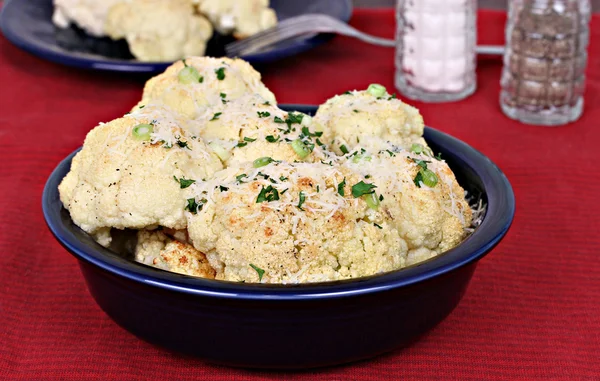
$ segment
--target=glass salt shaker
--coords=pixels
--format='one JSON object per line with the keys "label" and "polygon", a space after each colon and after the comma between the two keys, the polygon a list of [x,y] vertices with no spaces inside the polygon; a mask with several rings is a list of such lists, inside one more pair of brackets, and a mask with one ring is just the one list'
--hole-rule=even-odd
{"label": "glass salt shaker", "polygon": [[476,90],[476,22],[477,4],[476,0],[397,0],[396,70],[395,84],[398,90],[408,98],[429,102],[449,102],[466,98]]}
{"label": "glass salt shaker", "polygon": [[504,58],[504,65],[501,82],[500,104],[503,111],[508,117],[528,124],[552,126],[566,124],[579,118],[582,114],[584,101],[583,95],[585,84],[585,70],[587,62],[587,49],[589,38],[590,0],[512,0],[510,4],[506,35],[507,46]]}

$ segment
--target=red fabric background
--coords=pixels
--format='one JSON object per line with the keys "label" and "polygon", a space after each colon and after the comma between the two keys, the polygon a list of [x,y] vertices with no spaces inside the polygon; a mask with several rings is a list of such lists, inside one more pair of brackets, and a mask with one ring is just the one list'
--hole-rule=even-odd
{"label": "red fabric background", "polygon": [[[87,132],[100,121],[107,121],[125,113],[140,97],[143,80],[129,76],[80,71],[48,63],[19,50],[0,37],[0,309],[0,380],[248,380],[447,379],[473,380],[492,379],[600,379],[600,207],[598,201],[600,178],[597,166],[600,131],[600,16],[593,19],[585,115],[575,124],[558,128],[528,127],[506,119],[498,108],[500,59],[496,57],[481,58],[478,69],[479,89],[473,97],[459,103],[432,105],[418,104],[430,125],[457,136],[487,154],[504,170],[516,190],[517,213],[512,230],[496,250],[481,261],[465,298],[448,319],[412,347],[357,364],[300,373],[270,373],[220,367],[167,352],[139,340],[113,323],[96,305],[87,292],[75,259],[57,244],[45,226],[40,209],[42,186],[56,163],[81,144]],[[313,51],[261,68],[266,84],[275,92],[280,103],[319,103],[337,93],[379,82],[393,89],[393,51],[340,37]],[[351,23],[369,33],[393,37],[394,21],[392,10],[356,10]],[[480,43],[503,42],[504,15],[487,11],[480,16]]]}

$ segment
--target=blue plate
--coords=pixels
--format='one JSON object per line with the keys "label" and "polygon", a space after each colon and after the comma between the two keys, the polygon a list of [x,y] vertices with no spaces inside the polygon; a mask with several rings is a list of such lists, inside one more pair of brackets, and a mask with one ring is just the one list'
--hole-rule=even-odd
{"label": "blue plate", "polygon": [[[51,175],[44,189],[42,203],[44,216],[51,231],[59,242],[77,258],[91,294],[102,309],[117,323],[140,338],[172,350],[193,355],[212,362],[241,367],[294,369],[334,365],[367,358],[408,345],[443,320],[457,305],[463,296],[479,260],[496,246],[508,231],[515,212],[514,194],[508,180],[495,164],[479,152],[459,140],[434,129],[426,128],[424,136],[431,148],[448,162],[461,185],[473,195],[479,196],[488,206],[482,223],[469,238],[453,249],[435,258],[405,269],[370,277],[319,284],[287,285],[246,284],[203,279],[168,272],[136,263],[116,248],[112,251],[101,246],[75,225],[59,200],[58,185],[68,172],[75,152],[61,162]],[[296,110],[313,115],[316,110],[316,106],[280,105],[284,110]]]}
{"label": "blue plate", "polygon": [[[124,41],[113,41],[107,38],[95,38],[88,36],[75,26],[64,30],[55,27],[52,22],[53,5],[51,0],[10,0],[3,6],[0,18],[0,27],[6,38],[17,46],[39,57],[61,64],[80,68],[124,72],[138,72],[154,74],[164,71],[172,62],[139,62],[134,59]],[[308,13],[319,13],[326,14],[347,22],[350,18],[352,11],[352,4],[350,0],[305,0],[301,1],[271,0],[271,4],[280,20]],[[302,37],[279,44],[267,51],[241,57],[250,63],[257,64],[270,62],[300,53],[315,47],[330,39],[331,35],[322,34],[312,37]],[[210,56],[224,56],[224,44],[233,41],[232,37],[222,36],[215,34],[208,45],[206,54]]]}

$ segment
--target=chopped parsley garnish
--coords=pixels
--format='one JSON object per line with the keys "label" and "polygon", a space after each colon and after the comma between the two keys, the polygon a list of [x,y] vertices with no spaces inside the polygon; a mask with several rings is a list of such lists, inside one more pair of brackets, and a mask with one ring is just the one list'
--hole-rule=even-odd
{"label": "chopped parsley garnish", "polygon": [[272,187],[274,186],[269,185],[268,187],[262,187],[262,188],[257,198],[256,203],[260,203],[266,201],[268,202],[275,201],[279,200],[279,193],[276,188]]}
{"label": "chopped parsley garnish", "polygon": [[423,172],[419,171],[413,180],[416,186],[419,188],[421,187],[421,182],[423,182],[423,178],[422,173]]}
{"label": "chopped parsley garnish", "polygon": [[324,146],[324,145],[319,139],[318,137],[316,140],[316,144],[319,146]]}
{"label": "chopped parsley garnish", "polygon": [[204,79],[203,75],[202,77],[201,75],[200,78],[198,80],[199,83],[203,83]]}
{"label": "chopped parsley garnish", "polygon": [[183,59],[182,61],[184,65],[184,67],[188,67],[186,60],[187,59]]}
{"label": "chopped parsley garnish", "polygon": [[367,179],[371,178],[371,175],[365,175],[365,179]]}
{"label": "chopped parsley garnish", "polygon": [[242,179],[248,176],[246,174],[242,174],[237,176],[236,177],[236,181],[239,183],[243,183]]}
{"label": "chopped parsley garnish", "polygon": [[342,94],[346,95],[350,95],[354,94],[350,91],[347,91]]}
{"label": "chopped parsley garnish", "polygon": [[300,113],[289,112],[287,117],[285,121],[288,125],[288,127],[292,125],[293,124],[301,124],[304,115]]}
{"label": "chopped parsley garnish", "polygon": [[354,114],[355,113],[359,113],[359,110],[355,109],[353,109]]}
{"label": "chopped parsley garnish", "polygon": [[443,160],[442,159],[441,153],[438,153],[434,158],[439,161]]}
{"label": "chopped parsley garnish", "polygon": [[222,114],[222,112],[218,112],[216,113],[215,113],[211,119],[208,121],[213,121],[219,119],[219,118]]}
{"label": "chopped parsley garnish", "polygon": [[388,99],[388,100],[397,99],[396,93],[393,93]]}
{"label": "chopped parsley garnish", "polygon": [[414,159],[412,158],[408,158],[411,160],[415,163],[420,167],[425,170],[429,169],[427,167],[428,162],[429,163],[431,163],[431,161],[421,160]]}
{"label": "chopped parsley garnish", "polygon": [[180,147],[182,148],[186,148],[190,150],[192,149],[189,147],[187,142],[182,142],[184,141],[177,140],[176,144]]}
{"label": "chopped parsley garnish", "polygon": [[391,156],[389,157],[394,157],[396,156],[395,153],[389,150],[384,151],[386,152]]}
{"label": "chopped parsley garnish", "polygon": [[235,146],[238,147],[244,147],[249,143],[245,142],[237,142],[239,143]]}
{"label": "chopped parsley garnish", "polygon": [[270,112],[264,111],[266,112],[257,111],[258,116],[261,118],[269,117],[271,115]]}
{"label": "chopped parsley garnish", "polygon": [[174,176],[173,175],[174,180],[180,184],[180,189],[184,189],[187,188],[196,182],[196,180],[190,179],[186,179],[182,177],[183,178],[178,179]]}
{"label": "chopped parsley garnish", "polygon": [[253,142],[257,140],[256,138],[252,139],[254,138],[243,137],[245,138],[243,140],[247,142]]}
{"label": "chopped parsley garnish", "polygon": [[318,184],[316,189],[317,191],[318,194],[320,191],[320,187]]}
{"label": "chopped parsley garnish", "polygon": [[252,264],[249,264],[250,267],[254,269],[257,273],[259,278],[259,282],[262,281],[263,276],[265,272],[266,271]]}
{"label": "chopped parsley garnish", "polygon": [[374,193],[374,188],[376,188],[376,186],[372,184],[365,183],[361,180],[360,182],[352,186],[352,193],[353,197],[357,198],[368,194]]}
{"label": "chopped parsley garnish", "polygon": [[346,185],[346,179],[344,178],[342,182],[338,184],[337,189],[338,194],[343,197],[344,195],[345,197],[345,192],[344,188]]}
{"label": "chopped parsley garnish", "polygon": [[221,67],[215,70],[215,71],[218,80],[222,80],[225,79],[225,67]]}
{"label": "chopped parsley garnish", "polygon": [[315,133],[311,133],[308,127],[302,127],[302,129],[301,130],[303,135],[309,137],[320,137],[324,134],[323,133],[322,131],[316,131]]}
{"label": "chopped parsley garnish", "polygon": [[304,192],[300,191],[302,192],[299,192],[299,204],[297,206],[300,210],[304,211],[304,208],[303,210],[302,206],[306,200]]}
{"label": "chopped parsley garnish", "polygon": [[224,93],[220,93],[220,97],[222,101],[223,104],[227,103],[226,97],[228,96]]}
{"label": "chopped parsley garnish", "polygon": [[196,202],[195,198],[189,198],[191,199],[187,199],[187,205],[184,210],[188,210],[188,211],[193,214],[197,214],[198,211],[202,211],[202,209],[204,205],[207,201],[205,198],[201,199],[199,203],[197,202]]}
{"label": "chopped parsley garnish", "polygon": [[374,223],[374,226],[380,229],[383,229],[383,227],[376,223]]}
{"label": "chopped parsley garnish", "polygon": [[267,101],[262,104],[268,106],[271,104],[269,103],[271,102]]}
{"label": "chopped parsley garnish", "polygon": [[288,188],[284,189],[281,193],[281,195],[285,194],[289,189],[290,188]]}
{"label": "chopped parsley garnish", "polygon": [[341,152],[344,154],[348,154],[349,152],[348,148],[344,145],[342,145],[339,147]]}
{"label": "chopped parsley garnish", "polygon": [[382,195],[379,196],[379,201],[383,201],[384,200],[384,196]]}
{"label": "chopped parsley garnish", "polygon": [[141,109],[142,109],[146,106],[144,105],[142,105],[138,108]]}
{"label": "chopped parsley garnish", "polygon": [[280,176],[279,180],[282,181],[286,181],[289,179],[287,177],[281,176]]}
{"label": "chopped parsley garnish", "polygon": [[285,123],[285,121],[279,117],[277,116],[274,117],[274,122],[277,123],[281,124]]}
{"label": "chopped parsley garnish", "polygon": [[230,189],[224,186],[219,186],[220,191],[223,192],[227,191]]}
{"label": "chopped parsley garnish", "polygon": [[280,136],[276,136],[276,137],[272,135],[268,135],[267,137],[266,135],[266,140],[271,143],[273,143],[277,142],[280,138]]}

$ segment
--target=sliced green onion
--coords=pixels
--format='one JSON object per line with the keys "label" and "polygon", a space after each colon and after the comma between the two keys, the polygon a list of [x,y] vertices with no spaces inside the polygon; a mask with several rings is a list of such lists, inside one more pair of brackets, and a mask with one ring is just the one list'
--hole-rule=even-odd
{"label": "sliced green onion", "polygon": [[199,73],[196,68],[189,66],[185,66],[178,74],[178,79],[180,83],[185,84],[197,83],[200,82],[201,77]]}
{"label": "sliced green onion", "polygon": [[369,207],[370,208],[374,210],[377,210],[379,206],[380,202],[379,202],[378,198],[375,193],[372,193],[365,196],[365,201]]}
{"label": "sliced green onion", "polygon": [[312,151],[311,151],[309,147],[304,144],[301,139],[296,139],[290,143],[293,149],[298,156],[302,159],[306,158]]}
{"label": "sliced green onion", "polygon": [[259,168],[267,165],[274,161],[275,160],[270,157],[262,157],[255,160],[254,160],[253,164],[254,168]]}
{"label": "sliced green onion", "polygon": [[420,171],[422,179],[423,184],[431,188],[435,187],[437,185],[438,181],[437,175],[432,171],[428,169],[424,169]]}
{"label": "sliced green onion", "polygon": [[308,115],[305,114],[304,113],[301,121],[301,125],[306,127],[310,127],[312,124],[312,117]]}
{"label": "sliced green onion", "polygon": [[144,140],[146,141],[151,139],[151,135],[153,132],[153,126],[150,124],[142,123],[134,127],[132,133],[134,138],[138,139],[139,140]]}
{"label": "sliced green onion", "polygon": [[357,163],[363,160],[366,161],[370,162],[372,158],[370,155],[364,154],[358,154],[360,155],[355,155],[352,160],[353,163]]}
{"label": "sliced green onion", "polygon": [[225,161],[229,159],[231,155],[229,151],[228,151],[222,146],[216,142],[209,142],[208,145],[222,161]]}
{"label": "sliced green onion", "polygon": [[376,97],[380,97],[384,96],[387,92],[386,88],[383,86],[379,84],[370,84],[367,90],[368,93]]}
{"label": "sliced green onion", "polygon": [[424,152],[424,148],[423,145],[417,143],[413,143],[415,144],[412,144],[411,149],[410,148],[411,152],[412,152],[416,154],[420,154]]}

